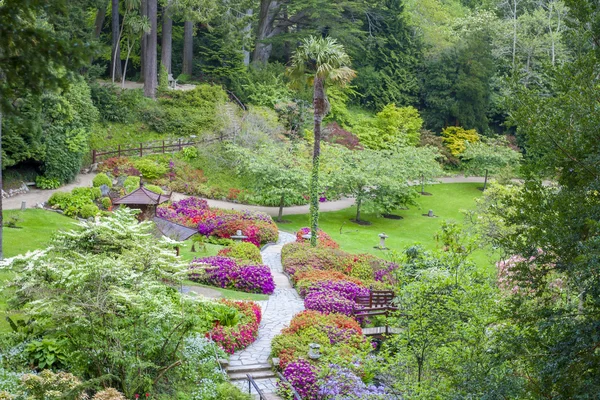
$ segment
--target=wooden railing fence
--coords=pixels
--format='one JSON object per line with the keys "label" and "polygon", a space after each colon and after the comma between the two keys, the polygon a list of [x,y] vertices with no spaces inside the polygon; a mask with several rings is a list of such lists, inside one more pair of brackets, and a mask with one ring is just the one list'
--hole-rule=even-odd
{"label": "wooden railing fence", "polygon": [[92,165],[106,158],[113,157],[136,156],[142,157],[145,155],[171,152],[176,151],[180,151],[187,147],[211,143],[225,140],[231,138],[227,135],[221,133],[219,136],[201,139],[189,138],[185,138],[157,141],[143,142],[138,145],[132,146],[123,146],[119,144],[116,149],[110,150],[92,150]]}

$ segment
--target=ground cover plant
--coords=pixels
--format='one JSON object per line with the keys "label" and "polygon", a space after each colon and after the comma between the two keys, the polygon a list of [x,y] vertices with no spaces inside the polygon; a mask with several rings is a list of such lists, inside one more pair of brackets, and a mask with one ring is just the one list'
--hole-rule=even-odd
{"label": "ground cover plant", "polygon": [[270,242],[276,242],[278,237],[278,230],[271,217],[265,214],[246,211],[238,211],[210,208],[205,200],[193,197],[160,206],[157,209],[157,216],[191,227],[197,228],[199,233],[209,238],[220,239],[229,239],[239,231],[248,238],[243,240],[249,242],[258,247]]}

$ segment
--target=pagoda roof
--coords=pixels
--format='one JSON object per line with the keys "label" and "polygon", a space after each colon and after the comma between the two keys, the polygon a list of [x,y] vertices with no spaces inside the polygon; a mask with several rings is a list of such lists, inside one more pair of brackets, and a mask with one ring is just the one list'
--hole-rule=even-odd
{"label": "pagoda roof", "polygon": [[163,218],[155,217],[151,220],[155,223],[157,229],[162,235],[174,240],[181,241],[185,241],[193,235],[199,233],[197,229],[190,228],[180,224],[165,219]]}
{"label": "pagoda roof", "polygon": [[158,194],[151,191],[147,189],[142,185],[137,189],[130,193],[120,198],[114,200],[112,204],[118,205],[122,204],[129,205],[156,205],[161,204],[170,200],[171,194],[166,195],[162,194]]}

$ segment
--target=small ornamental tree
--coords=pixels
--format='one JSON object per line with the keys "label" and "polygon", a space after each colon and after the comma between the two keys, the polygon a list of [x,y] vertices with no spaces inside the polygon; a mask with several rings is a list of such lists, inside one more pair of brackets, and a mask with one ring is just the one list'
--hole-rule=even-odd
{"label": "small ornamental tree", "polygon": [[505,140],[499,140],[486,139],[472,143],[467,141],[465,150],[460,156],[464,163],[466,174],[481,176],[485,174],[484,191],[487,186],[487,182],[488,174],[494,175],[500,173],[504,170],[510,171],[517,168],[522,157],[520,153],[511,149]]}
{"label": "small ornamental tree", "polygon": [[296,147],[290,144],[278,145],[273,144],[268,147],[253,150],[231,145],[228,150],[235,154],[240,163],[239,169],[242,175],[246,176],[251,180],[251,184],[257,192],[265,196],[270,196],[278,198],[279,211],[277,221],[282,222],[283,210],[287,198],[305,193],[308,188],[308,178],[306,174],[308,167]]}
{"label": "small ornamental tree", "polygon": [[355,197],[357,212],[355,222],[361,222],[360,215],[363,206],[380,213],[388,214],[399,208],[403,207],[414,202],[415,191],[411,187],[411,182],[423,176],[431,179],[444,173],[436,160],[438,153],[433,149],[428,147],[422,148],[406,147],[390,151],[363,150],[354,152],[342,150],[339,178],[342,182],[344,194]]}

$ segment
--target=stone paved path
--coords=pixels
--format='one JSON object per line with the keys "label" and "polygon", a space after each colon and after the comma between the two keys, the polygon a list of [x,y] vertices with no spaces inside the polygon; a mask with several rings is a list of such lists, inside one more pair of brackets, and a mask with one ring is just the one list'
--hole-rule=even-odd
{"label": "stone paved path", "polygon": [[[235,353],[230,358],[230,366],[243,366],[270,363],[271,341],[282,329],[288,325],[294,315],[304,309],[303,301],[292,287],[288,279],[283,273],[281,261],[281,250],[284,244],[295,241],[295,235],[280,231],[278,244],[269,246],[261,252],[264,264],[269,266],[273,274],[276,286],[274,294],[270,296],[268,300],[259,302],[263,312],[257,340],[245,349]],[[258,379],[256,382],[265,393],[275,392],[275,379]],[[239,381],[240,387],[247,389],[247,381]]]}

